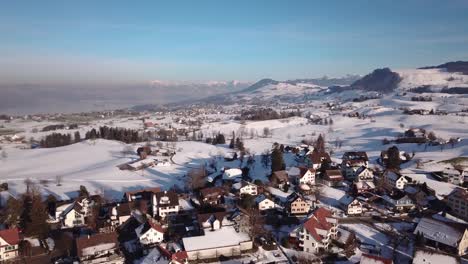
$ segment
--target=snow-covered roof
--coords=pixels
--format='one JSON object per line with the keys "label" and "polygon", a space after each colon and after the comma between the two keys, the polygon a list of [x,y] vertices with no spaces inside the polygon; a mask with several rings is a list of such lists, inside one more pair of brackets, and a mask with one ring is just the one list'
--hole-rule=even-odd
{"label": "snow-covered roof", "polygon": [[415,229],[414,234],[421,233],[423,234],[425,238],[447,245],[454,247],[456,247],[463,234],[462,232],[457,229],[442,222],[429,218],[422,218]]}
{"label": "snow-covered roof", "polygon": [[437,252],[431,252],[423,250],[417,250],[415,253],[413,260],[413,264],[437,264],[441,263],[448,264],[457,264],[458,262],[456,258],[452,256],[441,254]]}
{"label": "snow-covered roof", "polygon": [[142,258],[139,263],[142,264],[168,264],[169,262],[169,260],[165,258],[157,248],[154,248],[150,250],[149,254]]}
{"label": "snow-covered roof", "polygon": [[224,171],[223,178],[226,179],[232,179],[240,177],[242,177],[242,170],[241,170],[237,168],[231,168],[233,169],[228,169]]}
{"label": "snow-covered roof", "polygon": [[220,229],[213,231],[207,231],[204,236],[187,237],[182,239],[185,249],[187,252],[206,249],[219,248],[233,246],[238,245],[243,242],[249,242],[250,240],[249,236],[245,233],[241,232],[237,232],[233,227],[229,226],[225,226]]}

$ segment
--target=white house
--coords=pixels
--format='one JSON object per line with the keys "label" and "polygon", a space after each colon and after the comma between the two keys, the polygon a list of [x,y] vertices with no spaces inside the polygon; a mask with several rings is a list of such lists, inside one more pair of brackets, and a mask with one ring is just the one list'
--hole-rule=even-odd
{"label": "white house", "polygon": [[356,171],[354,181],[354,186],[355,186],[358,193],[369,191],[375,189],[374,176],[372,171],[368,168],[364,166],[362,166],[357,170]]}
{"label": "white house", "polygon": [[65,227],[69,228],[79,226],[81,226],[85,224],[85,214],[82,207],[79,203],[75,201],[75,202],[67,204],[65,204],[56,208],[56,213],[55,218],[57,221],[61,221],[62,225]]}
{"label": "white house", "polygon": [[327,251],[329,248],[332,239],[337,239],[337,220],[333,218],[332,212],[324,208],[318,208],[312,215],[301,227],[297,229],[297,237],[300,242],[300,246],[304,252],[317,253],[320,251]]}
{"label": "white house", "polygon": [[93,196],[85,197],[79,197],[76,201],[82,208],[82,212],[83,212],[85,216],[90,216],[92,213],[92,208],[101,197],[98,195],[91,195]]}
{"label": "white house", "polygon": [[400,190],[404,190],[405,186],[409,183],[411,179],[408,177],[404,176],[397,172],[390,170],[386,170],[383,175],[385,186],[389,189],[395,188]]}
{"label": "white house", "polygon": [[346,206],[346,214],[349,215],[358,215],[362,214],[363,210],[363,208],[362,204],[359,200],[355,199],[353,201]]}
{"label": "white house", "polygon": [[312,168],[310,168],[300,167],[300,174],[298,178],[299,185],[300,184],[315,185],[316,181],[316,170]]}
{"label": "white house", "polygon": [[465,182],[464,181],[465,176],[463,171],[461,172],[455,169],[451,168],[445,168],[442,172],[442,176],[446,181],[455,185],[461,185]]}
{"label": "white house", "polygon": [[276,204],[271,200],[267,198],[263,195],[259,195],[255,200],[255,201],[257,205],[259,210],[261,211],[265,210],[274,209],[276,206]]}
{"label": "white house", "polygon": [[167,217],[169,215],[176,214],[180,211],[179,201],[177,193],[170,191],[166,191],[162,192],[158,192],[154,194],[153,195],[152,199],[153,211],[153,215],[156,216],[163,218]]}
{"label": "white house", "polygon": [[242,181],[234,184],[233,183],[233,188],[237,190],[241,196],[243,194],[248,194],[254,196],[258,194],[258,189],[256,185],[252,183],[246,181]]}
{"label": "white house", "polygon": [[113,207],[111,211],[111,221],[112,221],[114,225],[121,225],[127,221],[131,216],[133,203],[129,202],[130,203],[120,203]]}
{"label": "white house", "polygon": [[164,239],[164,232],[163,228],[159,225],[149,220],[135,229],[135,232],[141,244],[145,245],[149,245],[162,242]]}
{"label": "white house", "polygon": [[341,165],[343,176],[348,179],[353,179],[356,177],[356,173],[359,168],[363,166],[366,167],[368,166],[368,161],[365,159],[346,159],[348,160],[343,159],[342,166]]}
{"label": "white house", "polygon": [[6,229],[4,230],[0,230],[0,262],[2,263],[7,260],[13,259],[17,257],[18,257],[19,241],[19,234],[18,229]]}

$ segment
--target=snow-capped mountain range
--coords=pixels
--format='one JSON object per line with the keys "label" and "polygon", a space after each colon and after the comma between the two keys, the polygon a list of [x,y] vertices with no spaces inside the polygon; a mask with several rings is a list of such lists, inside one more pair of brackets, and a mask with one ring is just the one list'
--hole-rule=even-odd
{"label": "snow-capped mountain range", "polygon": [[459,61],[445,64],[414,69],[406,69],[392,70],[388,68],[377,69],[364,76],[349,75],[341,78],[333,78],[301,79],[281,81],[270,79],[263,79],[242,90],[217,95],[202,99],[198,102],[221,103],[245,103],[262,104],[273,101],[280,102],[301,102],[314,99],[347,100],[355,99],[363,96],[371,97],[409,92],[420,93],[468,94],[468,62]]}

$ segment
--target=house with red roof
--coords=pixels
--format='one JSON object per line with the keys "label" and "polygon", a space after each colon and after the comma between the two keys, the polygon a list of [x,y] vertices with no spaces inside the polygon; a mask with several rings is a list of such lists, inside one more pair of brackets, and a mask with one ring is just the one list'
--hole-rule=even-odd
{"label": "house with red roof", "polygon": [[7,229],[3,230],[0,230],[0,262],[18,257],[19,241],[20,243],[19,233],[18,229]]}
{"label": "house with red roof", "polygon": [[317,253],[321,251],[325,251],[329,249],[330,244],[332,240],[337,238],[337,220],[333,217],[333,213],[329,210],[324,208],[317,208],[312,215],[298,230],[297,238],[299,239],[299,245],[302,250],[306,252]]}

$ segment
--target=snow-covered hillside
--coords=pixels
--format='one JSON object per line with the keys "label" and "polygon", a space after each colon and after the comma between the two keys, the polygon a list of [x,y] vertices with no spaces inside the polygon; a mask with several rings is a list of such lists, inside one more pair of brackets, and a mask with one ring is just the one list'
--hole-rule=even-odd
{"label": "snow-covered hillside", "polygon": [[406,90],[423,86],[427,85],[434,89],[448,88],[457,87],[468,87],[468,75],[464,75],[459,73],[448,72],[443,69],[408,69],[404,70],[395,70],[401,76],[402,80],[399,85],[399,89]]}

